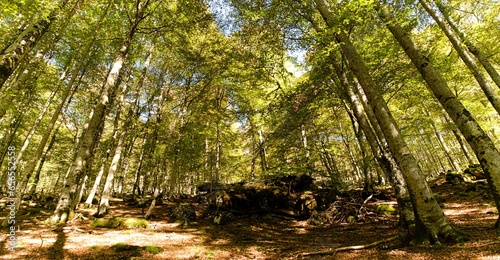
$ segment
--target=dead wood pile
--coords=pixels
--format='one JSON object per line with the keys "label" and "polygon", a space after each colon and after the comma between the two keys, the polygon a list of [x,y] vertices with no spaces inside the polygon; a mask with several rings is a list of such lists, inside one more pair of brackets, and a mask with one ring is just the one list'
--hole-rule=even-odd
{"label": "dead wood pile", "polygon": [[[240,183],[228,185],[210,185],[210,187],[218,187],[210,192],[203,192],[194,199],[202,204],[207,202],[208,206],[202,217],[213,217],[216,223],[225,216],[231,216],[259,214],[274,214],[301,219],[309,219],[308,223],[316,225],[344,222],[368,221],[370,217],[377,216],[376,209],[370,209],[365,206],[366,202],[359,191],[351,192],[341,192],[334,188],[318,188],[313,185],[314,179],[307,175],[296,176],[288,175],[265,181],[246,183]],[[209,187],[206,183],[201,187]]]}

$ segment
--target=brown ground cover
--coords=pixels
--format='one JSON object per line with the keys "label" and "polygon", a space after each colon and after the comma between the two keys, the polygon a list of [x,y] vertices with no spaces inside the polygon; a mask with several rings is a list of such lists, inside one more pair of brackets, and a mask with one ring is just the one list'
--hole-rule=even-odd
{"label": "brown ground cover", "polygon": [[[18,244],[14,253],[7,250],[8,235],[5,229],[0,248],[0,259],[7,259],[194,259],[500,259],[500,241],[492,229],[497,217],[491,200],[481,192],[465,192],[465,186],[442,183],[434,186],[434,190],[441,200],[444,211],[452,224],[471,235],[471,241],[464,244],[439,246],[410,246],[404,238],[405,231],[397,226],[397,216],[391,216],[361,223],[340,223],[322,226],[309,225],[306,220],[299,220],[272,214],[252,214],[238,217],[223,225],[215,225],[211,218],[199,218],[188,227],[181,227],[170,218],[168,213],[175,204],[169,203],[156,207],[154,216],[148,228],[123,229],[90,228],[92,210],[78,210],[86,219],[77,219],[62,227],[42,225],[42,221],[53,211],[48,207],[34,213],[25,208],[17,218],[20,230],[16,233]],[[135,208],[120,200],[113,200],[110,217],[142,217],[141,209]],[[345,251],[333,254],[304,256],[303,254],[329,250],[341,247],[365,245],[398,235],[402,238],[366,249]],[[380,203],[389,204],[394,201],[369,200],[366,207],[375,207]],[[163,251],[158,253],[145,250],[147,246],[161,247]],[[197,210],[197,215],[201,217],[204,205],[194,204]],[[7,213],[6,208],[0,217],[5,218]]]}

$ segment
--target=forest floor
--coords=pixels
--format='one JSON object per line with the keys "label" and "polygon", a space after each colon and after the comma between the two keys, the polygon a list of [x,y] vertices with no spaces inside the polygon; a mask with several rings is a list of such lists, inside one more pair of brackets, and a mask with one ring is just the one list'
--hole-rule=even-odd
{"label": "forest floor", "polygon": [[[371,248],[338,252],[334,254],[305,256],[305,254],[349,246],[364,245],[396,236],[404,237],[405,231],[397,226],[398,219],[395,215],[363,223],[345,223],[322,226],[310,226],[306,220],[299,220],[271,215],[249,215],[236,218],[224,225],[213,225],[213,219],[200,217],[188,227],[184,228],[175,223],[171,223],[168,213],[175,204],[169,203],[155,207],[155,214],[148,228],[128,229],[123,228],[107,229],[90,227],[92,210],[78,210],[87,219],[81,218],[73,221],[62,227],[42,225],[42,221],[50,215],[52,210],[48,207],[31,214],[22,214],[16,218],[20,229],[16,232],[17,246],[14,253],[8,250],[8,242],[9,236],[6,230],[0,245],[0,259],[47,259],[51,260],[64,259],[306,259],[500,259],[500,240],[492,229],[497,217],[491,201],[482,194],[475,192],[464,193],[464,187],[447,183],[437,183],[433,189],[442,202],[443,209],[450,223],[472,236],[470,241],[464,244],[437,246],[413,246],[400,239]],[[120,200],[113,200],[110,216],[131,217],[143,217],[142,210],[128,205]],[[394,201],[369,200],[366,205],[373,207],[380,203],[395,204]],[[149,246],[161,247],[164,251],[152,253],[144,249]],[[3,220],[7,213],[5,209],[0,216]],[[202,211],[203,207],[196,207],[197,211]],[[28,208],[22,212],[30,212]]]}

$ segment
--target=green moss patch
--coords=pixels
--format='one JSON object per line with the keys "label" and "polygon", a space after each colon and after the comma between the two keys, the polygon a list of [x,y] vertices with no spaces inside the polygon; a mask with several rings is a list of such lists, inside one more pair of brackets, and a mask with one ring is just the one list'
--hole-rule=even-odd
{"label": "green moss patch", "polygon": [[149,222],[145,219],[139,218],[128,218],[123,222],[123,226],[127,228],[146,228],[149,226]]}
{"label": "green moss patch", "polygon": [[382,205],[379,205],[376,212],[380,214],[383,214],[388,216],[390,215],[394,215],[396,213],[396,209],[393,206],[385,204],[380,204]]}
{"label": "green moss patch", "polygon": [[115,217],[109,219],[99,218],[95,219],[91,224],[92,229],[93,228],[116,228],[121,226],[127,228],[145,228],[149,226],[149,222],[147,220],[139,218],[130,218],[124,219],[120,217]]}
{"label": "green moss patch", "polygon": [[152,246],[146,246],[142,249],[145,251],[149,253],[156,254],[158,254],[162,252],[164,250],[160,247]]}

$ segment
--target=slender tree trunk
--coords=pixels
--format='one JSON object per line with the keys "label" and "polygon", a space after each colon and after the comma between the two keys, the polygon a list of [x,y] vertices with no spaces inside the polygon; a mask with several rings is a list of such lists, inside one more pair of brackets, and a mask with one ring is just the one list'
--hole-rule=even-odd
{"label": "slender tree trunk", "polygon": [[487,56],[475,45],[472,42],[458,27],[454,21],[451,18],[448,12],[448,8],[444,5],[442,0],[435,0],[436,4],[438,8],[443,15],[443,17],[448,24],[456,34],[460,37],[461,41],[465,44],[469,51],[471,53],[475,56],[490,76],[495,83],[500,89],[500,75],[494,67],[490,62]]}
{"label": "slender tree trunk", "polygon": [[460,40],[455,34],[449,26],[443,21],[439,17],[426,0],[419,0],[420,3],[424,8],[433,18],[441,29],[445,34],[450,41],[460,57],[465,64],[471,72],[481,88],[493,107],[497,112],[500,116],[500,99],[496,93],[490,85],[473,58],[472,58],[461,44]]}
{"label": "slender tree trunk", "polygon": [[33,183],[29,188],[27,193],[29,198],[31,198],[34,194],[36,190],[37,186],[39,182],[42,169],[48,155],[54,144],[55,143],[60,124],[59,124],[51,138],[51,139],[44,153],[41,158],[37,169],[35,174]]}
{"label": "slender tree trunk", "polygon": [[[98,210],[95,215],[97,217],[102,217],[107,214],[109,206],[109,200],[112,194],[113,190],[113,184],[115,173],[117,172],[120,159],[123,151],[125,138],[128,131],[128,126],[124,125],[121,133],[118,139],[118,142],[111,163],[105,183],[101,196],[99,204]],[[130,124],[130,120],[126,120],[125,124]]]}
{"label": "slender tree trunk", "polygon": [[111,152],[110,149],[112,147],[108,147],[107,151],[106,152],[106,156],[103,157],[101,161],[101,166],[98,173],[97,174],[93,185],[91,190],[90,191],[84,204],[86,206],[83,206],[89,208],[91,207],[93,203],[92,203],[95,196],[99,187],[103,176],[105,171],[107,161],[108,161]]}
{"label": "slender tree trunk", "polygon": [[[434,68],[428,58],[423,55],[405,30],[396,23],[388,9],[384,7],[379,7],[378,12],[381,18],[385,21],[386,25],[407,54],[426,82],[430,90],[436,97],[462,133],[474,151],[486,176],[493,196],[498,209],[500,209],[500,154],[492,141],[475,120],[470,113],[455,96],[439,73]],[[495,225],[500,236],[500,217]]]}
{"label": "slender tree trunk", "polygon": [[449,165],[453,170],[458,172],[461,171],[460,167],[452,157],[451,152],[443,137],[441,133],[432,119],[430,112],[426,110],[423,112],[430,118],[429,122],[437,139],[440,146],[444,153]]}
{"label": "slender tree trunk", "polygon": [[[152,53],[151,55],[152,49],[151,49],[147,59],[146,59],[143,71],[141,77],[138,82],[136,88],[136,94],[134,100],[130,105],[123,125],[121,131],[111,163],[103,190],[101,194],[101,198],[99,204],[98,210],[94,216],[101,217],[107,214],[109,207],[109,200],[113,193],[114,189],[114,177],[118,169],[119,163],[122,158],[122,154],[124,149],[126,149],[125,146],[126,137],[132,124],[135,117],[140,114],[136,113],[135,114],[137,102],[139,98],[140,89],[142,88],[144,78],[146,77],[146,73],[148,68],[151,61]],[[122,95],[120,104],[124,102],[124,95]],[[119,112],[117,115],[117,119],[119,119]],[[155,127],[159,127],[158,125]]]}
{"label": "slender tree trunk", "polygon": [[[474,160],[473,159],[470,154],[469,150],[463,140],[461,135],[458,130],[457,131],[455,124],[454,126],[455,128],[451,130],[457,141],[458,142],[463,154],[467,161],[469,166],[475,164]],[[446,122],[448,123],[450,122],[448,118],[449,117],[445,117]]]}
{"label": "slender tree trunk", "polygon": [[262,127],[258,132],[259,136],[259,151],[261,167],[263,173],[265,173],[269,167],[267,161],[267,153],[265,147],[265,140],[264,135]]}

